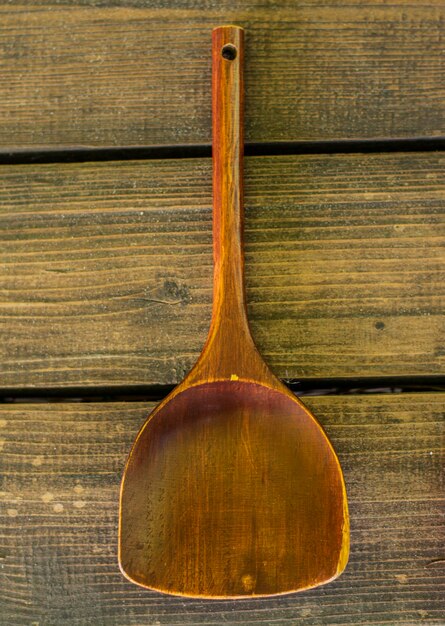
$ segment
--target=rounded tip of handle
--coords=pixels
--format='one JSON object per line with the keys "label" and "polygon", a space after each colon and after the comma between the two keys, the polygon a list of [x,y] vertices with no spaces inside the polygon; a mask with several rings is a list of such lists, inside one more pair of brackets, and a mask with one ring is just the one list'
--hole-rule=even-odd
{"label": "rounded tip of handle", "polygon": [[220,31],[224,31],[232,29],[235,29],[239,31],[244,31],[244,28],[238,25],[232,24],[225,24],[227,25],[218,26],[214,28],[213,28],[212,32]]}

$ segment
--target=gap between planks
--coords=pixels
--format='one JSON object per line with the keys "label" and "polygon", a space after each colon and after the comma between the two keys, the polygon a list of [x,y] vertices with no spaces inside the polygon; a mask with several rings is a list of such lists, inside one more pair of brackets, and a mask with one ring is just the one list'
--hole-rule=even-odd
{"label": "gap between planks", "polygon": [[[210,144],[178,144],[176,145],[114,146],[105,147],[37,149],[33,150],[20,149],[8,150],[0,149],[0,165],[91,162],[100,161],[142,160],[161,159],[196,158],[211,157],[212,149]],[[414,137],[410,138],[395,138],[381,139],[314,141],[289,141],[245,143],[245,156],[272,156],[318,154],[343,154],[368,153],[445,151],[445,137]]]}

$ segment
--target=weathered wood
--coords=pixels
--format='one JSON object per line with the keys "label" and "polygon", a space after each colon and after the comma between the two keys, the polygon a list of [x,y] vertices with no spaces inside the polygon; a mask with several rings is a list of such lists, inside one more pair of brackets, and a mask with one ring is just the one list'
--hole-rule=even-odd
{"label": "weathered wood", "polygon": [[[178,383],[196,360],[206,336],[211,315],[212,275],[211,160],[191,160],[3,167],[0,189],[2,281],[4,288],[0,310],[3,326],[0,386],[23,388]],[[444,372],[443,316],[444,296],[443,246],[444,199],[443,158],[440,153],[412,154],[262,157],[246,159],[246,272],[248,305],[254,338],[273,371],[282,378],[426,375]]]}
{"label": "weathered wood", "polygon": [[207,343],[192,370],[151,413],[135,441],[125,467],[120,494],[118,559],[122,571],[128,579],[148,589],[182,596],[221,599],[271,596],[305,590],[330,582],[343,572],[349,556],[349,521],[345,485],[338,459],[324,432],[305,405],[270,371],[256,348],[248,326],[244,282],[243,226],[244,220],[243,176],[243,105],[244,31],[230,24],[214,29],[212,38],[213,76],[213,221],[214,289],[212,318]]}
{"label": "weathered wood", "polygon": [[52,626],[63,624],[122,626],[141,624],[176,625],[244,624],[262,626],[377,624],[412,626],[419,623],[444,624],[443,529],[443,480],[441,476],[445,397],[441,394],[402,394],[398,395],[306,397],[305,401],[320,419],[339,454],[344,470],[351,512],[351,559],[343,576],[327,586],[287,597],[235,602],[186,601],[142,590],[124,580],[117,566],[117,527],[119,482],[127,452],[150,407],[139,403],[2,405],[0,414],[3,449],[0,460],[3,485],[0,520],[2,623],[14,626],[37,623]]}
{"label": "weathered wood", "polygon": [[76,0],[49,3],[45,0],[29,0],[19,3],[4,2],[0,10],[2,28],[0,64],[0,143],[1,149],[73,146],[103,146],[210,143],[210,29],[222,23],[237,23],[247,29],[246,115],[246,138],[250,141],[275,141],[424,136],[436,136],[444,133],[443,29],[444,7],[442,0],[409,3],[405,0],[369,3],[364,0],[322,5],[316,0],[302,2],[247,0],[240,2],[225,0],[184,0],[179,8],[167,0],[101,0],[93,3]]}

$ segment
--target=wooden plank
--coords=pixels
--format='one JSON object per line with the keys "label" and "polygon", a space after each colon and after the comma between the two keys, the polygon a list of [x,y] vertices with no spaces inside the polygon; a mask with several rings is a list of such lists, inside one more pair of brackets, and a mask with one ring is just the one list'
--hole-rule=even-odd
{"label": "wooden plank", "polygon": [[[176,384],[192,366],[205,340],[211,314],[212,278],[211,229],[211,167],[209,159],[2,167],[0,198],[3,297],[0,312],[4,324],[0,381],[2,388],[30,388]],[[275,372],[283,378],[433,375],[444,372],[443,315],[445,279],[443,262],[444,202],[443,156],[439,153],[412,154],[258,157],[246,159],[246,232],[247,292],[254,339]]]}
{"label": "wooden plank", "polygon": [[210,0],[197,4],[195,0],[147,2],[143,0],[106,0],[88,5],[78,0],[50,3],[45,0],[28,0],[24,3],[3,2],[0,8],[2,26],[0,68],[2,79],[0,87],[0,143],[2,150],[70,147],[210,143],[210,39],[213,26],[236,22],[247,29],[246,106],[246,137],[248,141],[338,140],[347,138],[432,137],[444,134],[443,28],[444,4],[439,0],[411,3],[406,0],[381,1],[352,0],[348,3],[293,2],[278,0],[271,4],[256,0]]}
{"label": "wooden plank", "polygon": [[371,396],[306,397],[306,401],[319,418],[335,446],[344,469],[351,514],[351,557],[345,573],[335,582],[311,591],[272,599],[235,602],[186,600],[145,591],[125,581],[118,569],[116,552],[119,481],[128,450],[150,406],[139,403],[128,403],[3,405],[0,410],[3,450],[0,462],[4,478],[0,516],[2,618],[10,626],[29,624],[83,624],[117,626],[138,624],[177,625],[243,624],[261,626],[368,624],[444,624],[443,523],[441,517],[443,445],[445,394],[388,394]]}

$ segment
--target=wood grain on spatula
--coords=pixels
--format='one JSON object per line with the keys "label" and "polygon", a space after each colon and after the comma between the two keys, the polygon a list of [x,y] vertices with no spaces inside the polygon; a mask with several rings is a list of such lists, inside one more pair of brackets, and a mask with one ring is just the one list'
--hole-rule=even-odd
{"label": "wood grain on spatula", "polygon": [[327,437],[308,409],[272,374],[258,352],[250,334],[245,303],[242,233],[243,217],[243,123],[243,29],[227,25],[213,30],[214,294],[212,320],[208,338],[198,362],[183,382],[153,411],[139,433],[131,451],[122,480],[120,509],[119,560],[123,573],[137,584],[168,593],[209,598],[263,596],[293,592],[322,584],[336,577],[346,566],[349,547],[349,526],[345,488],[339,462]]}

